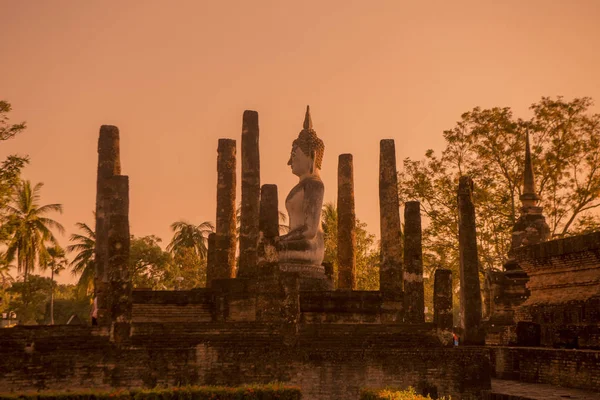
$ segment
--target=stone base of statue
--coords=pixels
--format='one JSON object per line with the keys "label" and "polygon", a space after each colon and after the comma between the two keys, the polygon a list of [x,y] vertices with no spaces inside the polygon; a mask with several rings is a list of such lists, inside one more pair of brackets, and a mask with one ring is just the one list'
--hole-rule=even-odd
{"label": "stone base of statue", "polygon": [[278,270],[284,273],[293,273],[298,275],[300,284],[300,291],[326,291],[333,290],[333,281],[331,275],[327,275],[326,272],[325,267],[321,265],[315,265],[285,262],[283,263],[279,263]]}

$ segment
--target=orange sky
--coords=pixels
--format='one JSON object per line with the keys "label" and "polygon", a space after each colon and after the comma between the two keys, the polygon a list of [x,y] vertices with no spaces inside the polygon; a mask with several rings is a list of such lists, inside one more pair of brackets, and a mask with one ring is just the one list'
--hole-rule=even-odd
{"label": "orange sky", "polygon": [[[297,180],[286,165],[292,141],[301,129],[305,106],[310,103],[315,129],[326,145],[322,173],[327,201],[336,200],[337,158],[340,153],[354,154],[357,216],[368,224],[368,229],[379,236],[378,191],[378,151],[380,138],[395,138],[398,163],[406,157],[421,158],[427,148],[443,149],[442,130],[451,128],[463,112],[475,107],[509,106],[526,118],[528,105],[544,96],[591,97],[600,103],[600,0],[458,1],[274,1],[36,0],[0,0],[0,98],[13,104],[12,122],[27,121],[28,129],[16,139],[2,143],[0,158],[14,152],[29,154],[32,163],[24,169],[24,178],[45,183],[42,194],[43,203],[62,202],[65,213],[56,217],[72,233],[77,220],[94,224],[97,137],[101,123],[120,127],[122,172],[130,177],[130,231],[137,236],[156,234],[167,244],[171,236],[169,224],[181,218],[197,223],[215,220],[216,186],[216,151],[218,138],[237,138],[239,156],[242,112],[247,108],[259,111],[261,155],[261,182],[278,184],[281,209],[285,196]],[[63,273],[62,283],[70,280],[70,274]],[[59,239],[66,246],[68,235]]]}

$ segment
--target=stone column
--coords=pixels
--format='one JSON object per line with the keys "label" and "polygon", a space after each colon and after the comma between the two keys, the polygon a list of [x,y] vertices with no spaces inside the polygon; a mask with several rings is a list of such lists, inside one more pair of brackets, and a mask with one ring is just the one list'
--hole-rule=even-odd
{"label": "stone column", "polygon": [[356,224],[355,217],[354,187],[353,178],[353,158],[351,154],[341,154],[339,157],[338,170],[338,195],[337,199],[338,209],[338,226],[337,249],[338,271],[338,289],[349,290],[354,290],[356,287],[356,258],[355,254],[356,246],[355,228]]}
{"label": "stone column", "polygon": [[210,288],[212,285],[212,281],[216,278],[217,274],[215,262],[215,255],[216,235],[214,232],[209,234],[207,242],[207,260],[206,283],[206,287]]}
{"label": "stone column", "polygon": [[241,154],[242,158],[241,171],[242,178],[241,187],[240,245],[238,277],[253,277],[256,275],[257,257],[257,250],[259,231],[260,177],[259,136],[258,113],[255,111],[246,110],[243,115]]}
{"label": "stone column", "polygon": [[277,236],[279,236],[279,223],[278,200],[278,193],[277,186],[272,184],[266,184],[261,187],[260,202],[260,208],[259,227],[262,237],[266,239],[272,239]]}
{"label": "stone column", "polygon": [[405,322],[414,323],[425,323],[424,310],[423,262],[422,257],[422,240],[421,223],[420,204],[417,200],[405,203],[404,216],[405,223],[404,242],[404,293],[405,315]]}
{"label": "stone column", "polygon": [[131,297],[132,285],[128,263],[130,252],[129,209],[129,182],[127,176],[118,175],[108,179],[109,191],[107,200],[109,208],[107,238],[108,250],[107,268],[106,272],[109,280],[109,290],[106,297],[110,318],[113,323],[112,336],[114,341],[120,342],[129,336],[132,308],[132,301]]}
{"label": "stone column", "polygon": [[434,310],[434,323],[438,329],[453,331],[453,299],[452,276],[451,270],[441,269],[436,269],[434,277],[434,296],[433,300]]}
{"label": "stone column", "polygon": [[463,330],[463,344],[482,344],[484,340],[481,331],[482,308],[479,275],[479,268],[476,233],[475,210],[472,198],[473,182],[469,176],[461,176],[459,180],[458,196],[459,244],[460,270],[460,286],[461,326]]}
{"label": "stone column", "polygon": [[259,237],[258,252],[258,273],[263,275],[272,273],[273,268],[277,266],[278,259],[274,241],[279,234],[279,223],[278,200],[278,195],[277,186],[272,184],[262,185],[260,197]]}
{"label": "stone column", "polygon": [[94,291],[97,298],[98,310],[98,320],[99,324],[105,326],[110,325],[111,321],[107,301],[107,296],[109,288],[109,281],[107,272],[108,254],[108,199],[110,196],[110,178],[121,173],[120,156],[119,131],[117,127],[108,125],[101,125],[98,143],[97,193],[96,198],[96,219],[95,234],[96,238],[95,253],[95,268]]}
{"label": "stone column", "polygon": [[211,279],[235,278],[236,225],[236,211],[235,207],[236,187],[236,141],[231,139],[219,139],[218,146],[218,151],[217,170],[218,174],[217,193],[217,213],[216,218],[215,255],[214,274]]}
{"label": "stone column", "polygon": [[398,188],[396,164],[395,147],[394,140],[390,139],[380,140],[379,188],[380,218],[381,248],[380,287],[381,292],[394,292],[399,293],[402,289],[402,281],[403,277],[401,231],[399,207]]}

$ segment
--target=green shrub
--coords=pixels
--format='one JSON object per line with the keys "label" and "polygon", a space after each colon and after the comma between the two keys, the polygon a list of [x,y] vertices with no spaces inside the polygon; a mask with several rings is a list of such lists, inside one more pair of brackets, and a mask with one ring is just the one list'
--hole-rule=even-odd
{"label": "green shrub", "polygon": [[299,388],[275,384],[267,385],[249,385],[235,388],[227,387],[196,387],[192,386],[157,389],[120,390],[109,392],[96,392],[92,391],[80,392],[64,392],[60,393],[48,392],[25,394],[0,394],[0,400],[276,400],[300,400],[302,396]]}
{"label": "green shrub", "polygon": [[[410,387],[407,390],[387,388],[385,389],[362,389],[360,395],[360,400],[432,400],[429,396],[425,397],[421,395],[416,394],[414,388]],[[450,396],[449,398],[443,397],[437,400],[450,400]]]}

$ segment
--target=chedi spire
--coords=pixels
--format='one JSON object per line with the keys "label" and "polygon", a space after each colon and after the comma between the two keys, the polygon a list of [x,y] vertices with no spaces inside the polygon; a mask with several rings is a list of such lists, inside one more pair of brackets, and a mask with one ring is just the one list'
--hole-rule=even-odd
{"label": "chedi spire", "polygon": [[520,197],[523,207],[536,207],[540,199],[536,192],[535,178],[531,156],[529,134],[527,131],[526,138],[526,150],[525,157],[524,176],[523,174],[524,180],[523,192]]}

